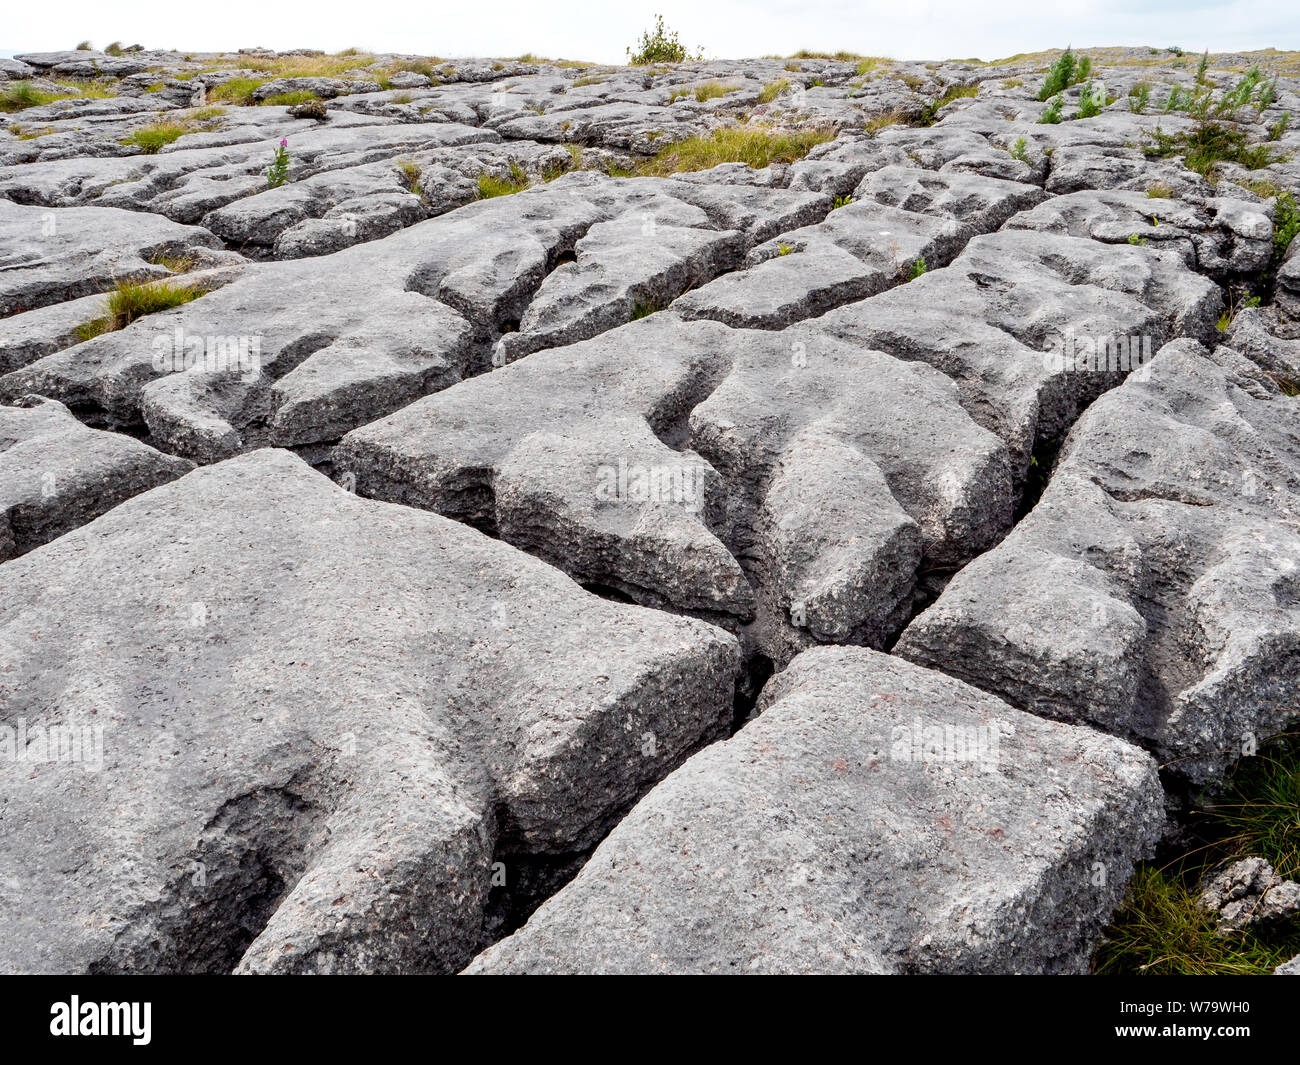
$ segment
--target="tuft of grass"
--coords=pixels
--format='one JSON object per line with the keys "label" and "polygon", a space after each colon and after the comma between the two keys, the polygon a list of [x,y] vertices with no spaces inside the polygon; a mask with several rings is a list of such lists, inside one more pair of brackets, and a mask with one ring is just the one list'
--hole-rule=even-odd
{"label": "tuft of grass", "polygon": [[1146,192],[1146,196],[1153,199],[1168,198],[1173,198],[1173,192],[1170,186],[1162,182],[1156,182],[1147,188]]}
{"label": "tuft of grass", "polygon": [[74,91],[85,98],[102,99],[112,98],[117,95],[112,81],[99,80],[88,78],[62,78],[55,81],[56,84]]}
{"label": "tuft of grass", "polygon": [[720,82],[714,81],[696,87],[694,91],[694,97],[697,102],[703,103],[713,99],[720,98],[730,93],[739,91],[739,87],[726,85]]}
{"label": "tuft of grass", "polygon": [[931,126],[935,121],[939,110],[958,99],[975,97],[978,93],[978,85],[952,85],[941,96],[928,102],[916,124],[920,126]]}
{"label": "tuft of grass", "polygon": [[927,272],[928,267],[924,258],[919,258],[911,264],[907,271],[907,280],[910,281],[918,278]]}
{"label": "tuft of grass", "polygon": [[517,193],[528,187],[529,181],[526,173],[519,164],[513,162],[510,166],[510,175],[507,179],[486,173],[479,175],[477,182],[477,198],[481,200]]}
{"label": "tuft of grass", "polygon": [[80,51],[89,51],[93,50],[93,44],[87,40],[78,43],[75,47],[75,50]]}
{"label": "tuft of grass", "polygon": [[759,94],[758,100],[759,104],[767,104],[771,102],[784,92],[790,88],[791,82],[787,79],[782,79],[769,83],[763,87]]}
{"label": "tuft of grass", "polygon": [[1279,195],[1283,191],[1275,183],[1269,180],[1259,180],[1247,178],[1238,178],[1235,183],[1262,198],[1268,199]]}
{"label": "tuft of grass", "polygon": [[605,79],[600,76],[589,75],[591,76],[583,76],[576,79],[572,82],[571,87],[579,87],[597,84],[601,84]]}
{"label": "tuft of grass", "polygon": [[835,196],[832,206],[832,210],[844,207],[854,202],[853,195]]}
{"label": "tuft of grass", "polygon": [[1027,139],[1020,136],[1009,151],[1009,154],[1014,158],[1028,165],[1031,165],[1028,153]]}
{"label": "tuft of grass", "polygon": [[756,169],[762,169],[775,162],[788,163],[802,158],[817,145],[833,139],[835,130],[828,128],[810,128],[795,130],[747,127],[718,129],[710,135],[693,137],[669,146],[639,166],[636,171],[643,176],[667,176],[675,173],[704,170],[729,162],[742,162]]}
{"label": "tuft of grass", "polygon": [[136,130],[119,140],[121,144],[138,146],[144,154],[156,154],[165,146],[173,142],[183,135],[192,131],[190,125],[166,120],[160,120]]}
{"label": "tuft of grass", "polygon": [[21,81],[0,91],[0,112],[11,113],[47,104],[63,97],[38,90],[29,83]]}
{"label": "tuft of grass", "polygon": [[1094,958],[1092,970],[1100,974],[1205,975],[1267,975],[1282,962],[1300,952],[1300,919],[1294,918],[1219,936],[1215,916],[1198,905],[1199,885],[1204,876],[1225,863],[1249,856],[1264,857],[1283,878],[1300,878],[1300,736],[1289,734],[1275,740],[1253,757],[1241,759],[1217,794],[1204,798],[1189,826],[1194,843],[1183,853],[1162,866],[1141,865]]}
{"label": "tuft of grass", "polygon": [[1095,97],[1092,82],[1086,82],[1080,94],[1079,108],[1076,119],[1084,119],[1094,117],[1100,114],[1105,100]]}
{"label": "tuft of grass", "polygon": [[1144,82],[1140,82],[1129,91],[1129,107],[1131,112],[1141,114],[1149,104],[1151,89],[1150,85]]}
{"label": "tuft of grass", "polygon": [[889,58],[872,56],[874,57],[863,57],[858,60],[856,68],[856,72],[857,76],[865,76],[892,62]]}
{"label": "tuft of grass", "polygon": [[249,106],[257,103],[252,94],[258,87],[274,79],[246,77],[236,77],[210,89],[207,94],[208,98],[212,100],[224,100],[240,105]]}
{"label": "tuft of grass", "polygon": [[890,111],[873,117],[864,124],[863,129],[873,135],[880,130],[888,127],[902,124],[906,122],[905,116],[900,111]]}
{"label": "tuft of grass", "polygon": [[78,338],[84,341],[105,333],[122,329],[140,317],[166,310],[191,302],[204,294],[204,290],[196,286],[185,287],[165,282],[133,282],[121,281],[109,292],[100,316],[79,326],[75,331]]}
{"label": "tuft of grass", "polygon": [[646,317],[663,309],[652,301],[643,302],[637,299],[634,303],[631,320],[636,321]]}

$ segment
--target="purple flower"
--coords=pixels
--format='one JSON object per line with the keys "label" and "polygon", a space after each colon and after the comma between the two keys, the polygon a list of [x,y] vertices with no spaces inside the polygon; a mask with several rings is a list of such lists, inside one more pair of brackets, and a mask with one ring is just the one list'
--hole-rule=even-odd
{"label": "purple flower", "polygon": [[281,148],[287,148],[287,138],[282,138],[280,144]]}

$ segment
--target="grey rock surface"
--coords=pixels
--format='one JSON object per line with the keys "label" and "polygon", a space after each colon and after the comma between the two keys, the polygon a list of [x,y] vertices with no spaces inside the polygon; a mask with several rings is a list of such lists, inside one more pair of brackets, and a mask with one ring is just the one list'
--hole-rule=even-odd
{"label": "grey rock surface", "polygon": [[1264,858],[1252,857],[1237,861],[1225,869],[1207,877],[1198,900],[1201,906],[1217,915],[1218,931],[1222,934],[1240,930],[1250,925],[1288,918],[1300,913],[1300,883],[1282,878]]}
{"label": "grey rock surface", "polygon": [[286,452],[266,450],[190,473],[5,566],[0,595],[0,702],[7,727],[98,729],[97,759],[42,761],[29,749],[23,771],[0,777],[6,816],[0,847],[5,935],[0,967],[10,972],[221,971],[269,972],[444,971],[461,967],[480,944],[495,860],[564,855],[595,844],[627,804],[730,719],[735,641],[710,625],[596,599],[551,567],[444,518],[351,496]]}
{"label": "grey rock surface", "polygon": [[469,966],[468,973],[981,973],[1076,972],[1084,967],[1090,942],[1118,900],[1135,859],[1150,851],[1164,817],[1154,762],[1133,746],[1087,729],[1056,724],[1020,712],[950,677],[862,648],[820,648],[801,655],[765,689],[763,713],[730,739],[692,757],[639,803],[600,846],[576,879],[540,908],[522,929],[488,949]]}

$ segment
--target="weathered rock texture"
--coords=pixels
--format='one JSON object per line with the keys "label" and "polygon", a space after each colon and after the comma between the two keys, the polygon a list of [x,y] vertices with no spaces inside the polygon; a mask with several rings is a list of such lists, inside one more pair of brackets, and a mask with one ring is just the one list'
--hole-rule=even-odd
{"label": "weathered rock texture", "polygon": [[[1178,144],[1197,124],[1168,94],[1194,90],[1194,65],[1137,48],[1092,51],[1097,116],[1081,118],[1083,83],[1064,91],[1057,123],[1037,96],[1050,55],[994,64],[762,59],[624,68],[392,55],[133,51],[37,53],[1,62],[0,229],[0,561],[0,827],[0,968],[48,971],[454,971],[550,901],[476,970],[1078,971],[1160,823],[1153,755],[1177,801],[1297,716],[1300,655],[1300,436],[1300,242],[1287,246],[1300,179],[1297,83],[1282,52],[1210,57],[1219,97],[1256,61],[1275,83],[1235,115],[1250,154],[1197,173]],[[1005,724],[994,769],[886,760],[892,728],[976,728]],[[33,759],[54,725],[104,725],[101,769]],[[754,142],[705,169],[696,154],[743,135]],[[267,174],[282,141],[289,156],[283,183]]]}

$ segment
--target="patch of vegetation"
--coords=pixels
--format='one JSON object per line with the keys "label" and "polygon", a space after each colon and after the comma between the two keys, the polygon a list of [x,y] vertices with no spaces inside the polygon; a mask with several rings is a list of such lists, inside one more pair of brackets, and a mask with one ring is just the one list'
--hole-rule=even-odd
{"label": "patch of vegetation", "polygon": [[135,282],[121,281],[109,292],[100,316],[77,327],[76,335],[83,341],[105,333],[122,329],[140,317],[179,306],[192,301],[205,293],[199,286],[184,286],[161,282]]}
{"label": "patch of vegetation", "polygon": [[1140,234],[1134,233],[1129,236],[1128,243],[1132,246],[1144,246],[1148,243],[1147,238],[1142,237]]}
{"label": "patch of vegetation", "polygon": [[488,173],[480,174],[477,180],[477,198],[481,200],[517,193],[528,187],[529,179],[521,165],[511,162],[509,169],[509,176],[504,178]]}
{"label": "patch of vegetation", "polygon": [[589,85],[600,84],[605,80],[602,76],[582,76],[573,81],[571,87],[581,87]]}
{"label": "patch of vegetation", "polygon": [[120,139],[119,144],[139,146],[143,154],[157,154],[163,147],[192,131],[187,124],[167,120],[161,120],[140,128]]}
{"label": "patch of vegetation", "polygon": [[287,147],[287,138],[282,138],[272,162],[266,173],[267,181],[270,188],[280,187],[288,181],[290,164],[290,159]]}
{"label": "patch of vegetation", "polygon": [[1104,101],[1095,97],[1092,82],[1085,83],[1080,93],[1079,108],[1076,119],[1084,119],[1100,115]]}
{"label": "patch of vegetation", "polygon": [[758,100],[759,104],[768,104],[790,88],[791,82],[787,79],[782,79],[769,83],[762,88],[759,94]]}
{"label": "patch of vegetation", "polygon": [[917,258],[908,269],[907,276],[908,281],[915,280],[927,272],[928,267],[924,258]]}
{"label": "patch of vegetation", "polygon": [[75,46],[75,50],[80,51],[89,51],[93,50],[93,44],[87,40],[79,43]]}
{"label": "patch of vegetation", "polygon": [[1290,111],[1284,111],[1281,116],[1280,119],[1270,126],[1268,138],[1271,141],[1278,141],[1285,133],[1289,125],[1290,117]]}
{"label": "patch of vegetation", "polygon": [[705,170],[727,162],[741,162],[757,169],[765,168],[775,162],[788,163],[802,158],[817,145],[833,139],[835,133],[833,128],[823,127],[792,130],[780,130],[768,127],[733,127],[715,130],[711,135],[693,137],[669,146],[639,166],[636,171],[643,176],[667,176],[674,173]]}
{"label": "patch of vegetation", "polygon": [[1279,738],[1254,757],[1241,759],[1217,794],[1203,798],[1189,825],[1192,842],[1182,854],[1161,865],[1141,865],[1092,962],[1097,974],[1206,975],[1264,975],[1300,951],[1300,919],[1292,918],[1219,936],[1215,918],[1197,902],[1203,876],[1227,862],[1250,856],[1264,857],[1283,878],[1300,878],[1300,738],[1293,734]]}
{"label": "patch of vegetation", "polygon": [[975,97],[978,93],[978,85],[953,85],[946,90],[943,95],[928,102],[916,124],[920,126],[931,126],[936,120],[938,111],[949,104],[958,99]]}
{"label": "patch of vegetation", "polygon": [[1081,59],[1077,59],[1071,48],[1067,48],[1050,67],[1038,94],[1039,101],[1046,101],[1074,85],[1087,80],[1091,70],[1091,58],[1086,56]]}
{"label": "patch of vegetation", "polygon": [[85,98],[100,99],[114,98],[117,94],[115,90],[116,83],[110,79],[74,78],[62,78],[55,80],[55,84],[74,91]]}
{"label": "patch of vegetation", "polygon": [[888,64],[893,61],[885,57],[863,57],[858,60],[856,70],[857,76],[865,76]]}
{"label": "patch of vegetation", "polygon": [[1185,166],[1214,182],[1218,163],[1234,162],[1250,170],[1262,169],[1279,160],[1277,155],[1265,145],[1251,142],[1246,128],[1239,120],[1237,112],[1242,100],[1248,100],[1259,80],[1258,68],[1252,68],[1234,88],[1226,91],[1216,99],[1210,89],[1203,89],[1176,100],[1177,87],[1171,93],[1171,102],[1179,109],[1186,110],[1195,121],[1191,132],[1166,134],[1158,127],[1152,136],[1152,142],[1143,146],[1144,153],[1150,157],[1165,157],[1181,153]]}
{"label": "patch of vegetation", "polygon": [[884,128],[905,123],[907,118],[899,111],[890,111],[873,117],[864,123],[863,129],[873,135]]}
{"label": "patch of vegetation", "polygon": [[634,303],[631,320],[636,321],[646,317],[663,309],[652,301],[644,301],[636,300]]}
{"label": "patch of vegetation", "polygon": [[1044,110],[1038,121],[1039,124],[1059,124],[1062,120],[1061,114],[1063,102],[1063,97],[1060,95],[1055,96]]}
{"label": "patch of vegetation", "polygon": [[1031,165],[1028,153],[1027,139],[1020,136],[1009,151],[1009,154],[1014,158],[1028,165]]}
{"label": "patch of vegetation", "polygon": [[272,95],[262,100],[262,105],[269,106],[294,106],[319,99],[315,93],[305,90],[301,90]]}
{"label": "patch of vegetation", "polygon": [[1157,182],[1148,187],[1146,194],[1148,198],[1156,199],[1163,198],[1173,198],[1173,192],[1171,188],[1168,184],[1161,182]]}
{"label": "patch of vegetation", "polygon": [[853,195],[835,196],[832,206],[832,210],[838,209],[849,205],[854,202]]}
{"label": "patch of vegetation", "polygon": [[1270,266],[1267,272],[1271,276],[1281,264],[1291,243],[1300,232],[1300,210],[1294,196],[1289,190],[1277,196],[1274,208],[1274,223],[1273,250]]}
{"label": "patch of vegetation", "polygon": [[236,77],[209,89],[207,95],[209,99],[229,101],[236,104],[248,106],[256,103],[252,93],[270,79],[246,77]]}
{"label": "patch of vegetation", "polygon": [[661,63],[681,63],[693,58],[703,59],[702,49],[693,56],[681,42],[678,33],[667,29],[662,14],[656,14],[653,31],[644,31],[635,47],[630,47],[626,50],[630,66],[640,66]]}
{"label": "patch of vegetation", "polygon": [[740,86],[731,86],[717,81],[713,81],[696,87],[693,94],[696,101],[702,103],[725,96],[730,93],[739,91]]}
{"label": "patch of vegetation", "polygon": [[1129,107],[1131,112],[1141,114],[1149,104],[1151,86],[1144,82],[1139,82],[1129,92]]}
{"label": "patch of vegetation", "polygon": [[1260,180],[1242,177],[1235,180],[1236,184],[1262,198],[1268,199],[1279,195],[1282,190],[1273,182],[1269,180]]}
{"label": "patch of vegetation", "polygon": [[62,98],[57,95],[38,90],[28,82],[20,81],[0,91],[0,112],[11,113],[46,104]]}
{"label": "patch of vegetation", "polygon": [[795,250],[794,246],[781,242],[783,243],[778,244],[777,252],[778,256],[784,256],[790,254]]}

